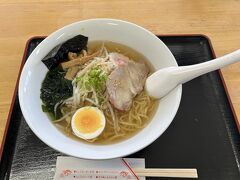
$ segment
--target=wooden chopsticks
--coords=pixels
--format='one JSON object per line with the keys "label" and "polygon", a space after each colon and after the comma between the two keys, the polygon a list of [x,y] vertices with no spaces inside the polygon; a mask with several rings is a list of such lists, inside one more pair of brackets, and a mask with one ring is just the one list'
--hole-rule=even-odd
{"label": "wooden chopsticks", "polygon": [[152,168],[140,169],[134,168],[133,170],[137,176],[157,177],[167,177],[184,178],[198,178],[197,169],[174,169],[156,168]]}

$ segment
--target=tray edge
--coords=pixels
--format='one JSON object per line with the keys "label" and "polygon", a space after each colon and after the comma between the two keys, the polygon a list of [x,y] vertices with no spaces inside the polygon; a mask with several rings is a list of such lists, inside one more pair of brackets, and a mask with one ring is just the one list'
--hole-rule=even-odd
{"label": "tray edge", "polygon": [[24,65],[24,61],[26,58],[27,53],[27,49],[29,45],[30,42],[34,39],[39,38],[43,38],[47,36],[32,36],[34,37],[30,37],[27,41],[24,48],[24,52],[22,58],[20,66],[18,73],[17,79],[15,85],[14,91],[12,97],[11,103],[8,114],[7,119],[5,126],[4,131],[2,138],[2,140],[0,148],[0,161],[2,160],[3,150],[4,150],[5,142],[7,135],[10,122],[10,121],[12,114],[14,105],[16,98],[18,86],[21,73]]}
{"label": "tray edge", "polygon": [[[218,71],[222,82],[223,84],[224,89],[226,93],[227,98],[232,112],[233,114],[234,119],[237,126],[238,131],[240,134],[240,121],[239,121],[235,110],[231,99],[230,94],[227,87],[226,82],[225,80],[222,72],[220,68]],[[207,40],[209,44],[210,48],[214,58],[216,58],[216,54],[213,48],[212,42],[211,41],[209,37],[205,35],[204,36]]]}

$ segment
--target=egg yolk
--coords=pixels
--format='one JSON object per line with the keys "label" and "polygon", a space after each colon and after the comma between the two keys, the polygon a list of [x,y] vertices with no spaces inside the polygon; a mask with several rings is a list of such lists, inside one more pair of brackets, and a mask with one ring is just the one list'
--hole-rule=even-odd
{"label": "egg yolk", "polygon": [[92,133],[96,131],[101,127],[102,127],[101,122],[101,118],[99,114],[93,110],[91,109],[86,109],[77,113],[74,119],[74,123],[76,128],[79,132],[86,133]]}

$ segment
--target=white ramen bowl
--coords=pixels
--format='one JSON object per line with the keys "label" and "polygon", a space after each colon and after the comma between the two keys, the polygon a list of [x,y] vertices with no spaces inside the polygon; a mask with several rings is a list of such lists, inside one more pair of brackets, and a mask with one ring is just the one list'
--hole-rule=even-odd
{"label": "white ramen bowl", "polygon": [[42,112],[40,94],[40,90],[42,82],[48,70],[44,64],[41,61],[55,46],[79,34],[89,37],[89,41],[102,40],[112,41],[126,45],[141,53],[146,57],[156,70],[162,68],[170,66],[177,66],[176,60],[166,45],[151,32],[139,26],[132,23],[120,20],[108,19],[90,19],[73,23],[62,28],[49,35],[46,39],[41,42],[31,54],[25,64],[21,74],[19,85],[19,97],[21,109],[27,123],[33,132],[45,143],[49,146],[65,154],[81,158],[92,159],[107,159],[126,156],[142,149],[150,144],[160,136],[161,136],[173,120],[180,104],[182,89],[181,84],[177,87],[166,96],[160,100],[159,106],[149,124],[137,134],[130,138],[115,144],[103,145],[97,145],[86,143],[69,138],[57,129],[44,112]]}

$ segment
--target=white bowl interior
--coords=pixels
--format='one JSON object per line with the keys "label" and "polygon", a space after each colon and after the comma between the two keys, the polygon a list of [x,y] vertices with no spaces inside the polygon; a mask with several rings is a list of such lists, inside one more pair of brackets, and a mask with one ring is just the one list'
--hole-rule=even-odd
{"label": "white bowl interior", "polygon": [[48,53],[52,48],[61,43],[76,35],[81,34],[89,37],[89,41],[100,40],[108,40],[126,45],[140,52],[148,59],[155,69],[158,69],[169,66],[177,66],[175,59],[165,44],[150,32],[134,24],[120,20],[106,19],[94,19],[90,20],[82,21],[67,26],[55,32],[46,38],[32,53],[28,59],[24,67],[20,78],[19,89],[19,95],[20,105],[25,119],[32,130],[40,139],[51,147],[66,154],[82,158],[93,159],[106,159],[124,156],[135,152],[145,147],[151,143],[165,131],[172,121],[178,109],[181,97],[182,87],[179,86],[166,96],[161,99],[159,107],[153,118],[147,127],[131,138],[116,144],[106,145],[100,145],[88,144],[73,140],[62,133],[51,123],[46,114],[42,112],[41,106],[40,93],[41,84],[48,70],[41,61]]}

